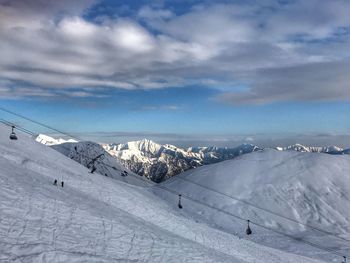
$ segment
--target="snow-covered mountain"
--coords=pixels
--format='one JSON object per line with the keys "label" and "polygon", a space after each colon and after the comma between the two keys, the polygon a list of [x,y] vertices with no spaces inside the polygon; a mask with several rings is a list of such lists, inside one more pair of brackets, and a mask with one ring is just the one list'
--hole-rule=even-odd
{"label": "snow-covered mountain", "polygon": [[138,174],[146,177],[156,182],[160,182],[184,171],[204,165],[214,163],[233,158],[242,154],[259,150],[258,147],[250,144],[246,144],[233,148],[201,147],[193,147],[186,149],[182,149],[175,146],[167,144],[163,145],[158,144],[150,140],[144,139],[144,140],[129,142],[125,144],[102,144],[103,148],[130,170]]}
{"label": "snow-covered mountain", "polygon": [[290,151],[292,150],[302,152],[310,152],[319,153],[338,154],[349,154],[350,150],[350,149],[345,149],[335,146],[320,147],[306,146],[299,144],[295,144],[285,147],[276,147],[275,149],[279,150],[280,151]]}
{"label": "snow-covered mountain", "polygon": [[[163,199],[159,198],[163,190],[155,184],[147,187],[133,185],[98,174],[91,175],[87,168],[48,147],[38,143],[28,136],[18,131],[18,141],[11,141],[8,137],[9,129],[0,124],[0,262],[159,262],[211,262],[302,263],[330,262],[310,258],[310,257],[323,258],[324,255],[307,246],[297,247],[295,253],[287,252],[258,244],[233,232],[227,232],[203,221],[200,214],[193,216],[191,207],[188,202],[184,202],[184,208],[180,210],[176,207],[177,196],[167,196]],[[55,179],[66,182],[63,188],[52,184]],[[295,246],[296,241],[289,241],[287,250]],[[202,207],[202,213],[208,214],[207,208]],[[231,220],[232,225],[238,227],[239,223]],[[225,218],[217,214],[217,220]],[[255,231],[251,239],[259,235]],[[270,240],[275,241],[275,236],[271,235]],[[334,209],[339,207],[333,204]],[[240,233],[245,232],[241,228]]]}
{"label": "snow-covered mountain", "polygon": [[[117,159],[113,157],[104,150],[101,145],[93,142],[86,141],[78,142],[72,139],[66,140],[60,138],[56,139],[46,135],[40,134],[34,139],[38,142],[51,147],[64,155],[88,168],[91,172],[93,168],[96,173],[102,174],[102,175],[137,185],[144,185],[147,183],[143,180],[138,180],[139,178],[134,177],[140,177],[121,164]],[[95,162],[91,161],[96,158]]]}
{"label": "snow-covered mountain", "polygon": [[[97,166],[98,172],[111,177],[118,177],[121,170],[126,170],[147,178],[155,182],[160,182],[180,173],[190,169],[231,159],[241,155],[261,150],[259,147],[251,144],[243,144],[234,148],[206,147],[191,147],[184,149],[168,144],[162,145],[146,139],[138,141],[134,141],[123,144],[103,144],[99,145],[91,142],[81,142],[77,143],[73,140],[56,139],[41,134],[36,139],[37,141],[47,145],[50,145],[64,154],[86,166],[90,162],[81,157],[86,154],[89,158],[94,158],[105,151],[110,154],[106,154],[101,158],[107,158],[108,162],[117,163],[117,166],[124,166],[117,169],[117,172],[104,167]],[[350,154],[350,149],[343,149],[337,146],[319,147],[305,146],[300,144],[296,144],[285,147],[275,147],[280,151],[291,151],[321,153],[334,154]],[[113,162],[111,155],[117,160]],[[73,150],[78,147],[79,151]],[[69,151],[65,150],[68,146]]]}
{"label": "snow-covered mountain", "polygon": [[[183,195],[208,203],[215,207],[219,207],[238,216],[295,236],[307,242],[312,242],[317,245],[337,249],[339,253],[350,255],[350,155],[313,154],[308,152],[284,151],[279,151],[272,149],[265,150],[244,155],[234,159],[190,170],[161,183],[161,185],[179,192]],[[227,231],[234,232],[245,226],[238,222],[232,222],[232,218],[219,216],[217,211],[207,211],[202,206],[182,201],[183,206],[190,206],[191,214],[196,217],[200,215],[202,219]],[[259,237],[253,237],[256,242],[279,248],[287,248],[285,237],[277,235],[272,243],[270,234],[257,226],[253,229],[259,232]],[[340,259],[330,257],[329,261],[340,262]],[[317,231],[305,225],[316,227],[324,232]],[[326,256],[327,252],[319,252]],[[164,194],[163,199],[168,195]],[[331,235],[340,236],[338,238]],[[303,224],[295,223],[298,221]]]}
{"label": "snow-covered mountain", "polygon": [[101,145],[93,142],[85,141],[87,142],[65,143],[51,145],[52,148],[58,151],[73,160],[77,162],[90,169],[90,173],[94,168],[94,173],[98,173],[103,175],[109,177],[130,183],[138,185],[144,185],[148,183],[145,182],[146,178],[140,178],[143,180],[134,177],[141,177],[123,166],[118,160],[113,157],[103,149]]}
{"label": "snow-covered mountain", "polygon": [[61,138],[56,139],[52,137],[43,134],[39,134],[35,139],[36,139],[36,141],[48,146],[60,144],[65,143],[73,143],[78,141],[71,139],[66,140]]}

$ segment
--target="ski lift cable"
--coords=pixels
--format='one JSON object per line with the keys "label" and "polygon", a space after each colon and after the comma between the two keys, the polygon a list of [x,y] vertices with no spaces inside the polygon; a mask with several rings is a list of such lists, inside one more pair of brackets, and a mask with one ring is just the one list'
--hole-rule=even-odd
{"label": "ski lift cable", "polygon": [[[30,131],[19,126],[17,126],[13,124],[12,123],[2,119],[0,119],[0,122],[6,125],[12,127],[10,126],[15,126],[17,130],[21,131],[30,135],[35,136],[38,134],[31,131]],[[107,164],[100,162],[95,158],[90,157],[83,154],[78,154],[81,156],[91,160],[88,165],[90,165],[95,162],[98,162],[104,165],[108,166]],[[66,147],[63,145],[60,146],[63,148],[69,150],[71,150],[71,148]],[[111,166],[110,166],[112,168],[116,168]],[[99,158],[101,156],[100,154]]]}
{"label": "ski lift cable", "polygon": [[[281,231],[274,229],[253,221],[249,220],[249,223],[256,226],[275,233],[289,238],[298,242],[301,242],[313,247],[324,251],[343,258],[344,254],[339,253],[338,250],[333,249],[325,247],[322,246],[312,242],[298,238],[290,234],[285,233]],[[247,222],[247,219],[240,216],[214,206],[193,198],[187,195],[182,195],[183,198],[207,207],[227,215],[235,218],[239,220]],[[161,185],[155,185],[155,187],[171,193],[178,196],[179,194],[175,191]]]}
{"label": "ski lift cable", "polygon": [[[331,233],[301,222],[297,220],[281,215],[272,211],[253,204],[249,202],[227,194],[197,183],[182,177],[176,177],[176,179],[180,179],[191,183],[199,186],[210,191],[212,191],[232,199],[261,210],[274,215],[285,219],[295,223],[300,224],[311,229],[321,232],[325,234],[330,235],[343,240],[344,241],[350,241],[350,240],[343,238]],[[4,110],[9,113],[27,120],[60,133],[67,136],[72,136],[67,133],[60,131],[57,129],[29,118],[13,112],[7,110],[0,107],[0,110]],[[22,127],[16,126],[18,129],[28,133],[32,135],[36,134]],[[115,169],[116,168],[103,162],[98,160],[94,161],[108,167]],[[80,154],[81,156],[89,159],[93,160],[95,159],[91,157],[83,154]],[[68,150],[72,150],[71,149],[62,145],[62,146]],[[8,125],[12,125],[12,123],[5,121]],[[71,137],[81,141],[81,139],[76,137]],[[141,178],[135,177],[136,178],[141,180]]]}
{"label": "ski lift cable", "polygon": [[[275,212],[259,206],[247,201],[225,193],[216,190],[198,183],[183,177],[177,177],[174,179],[179,179],[194,184],[207,190],[211,191],[247,205],[266,212],[270,214],[274,215],[287,220],[304,226],[319,232],[345,241],[350,242],[350,240],[339,236],[339,235],[331,233],[313,226],[285,216]],[[78,154],[83,157],[91,160],[111,168],[114,169],[116,168],[103,162],[98,160],[94,160],[94,158],[85,155],[81,153]],[[15,125],[17,129],[27,133],[34,136],[38,134],[18,126]],[[58,131],[58,130],[47,125],[35,121],[35,123],[44,127],[48,127],[54,131]],[[5,120],[1,119],[3,123],[10,126],[14,125],[14,124]],[[59,131],[64,135],[70,136],[68,135],[70,134]],[[68,150],[72,150],[69,148],[62,145],[61,146]],[[13,113],[17,116],[23,117],[19,114]],[[33,121],[26,117],[25,116],[26,120]],[[83,141],[76,137],[75,138],[81,141]],[[141,180],[141,178],[135,177],[136,178]],[[154,184],[149,184],[152,185]]]}
{"label": "ski lift cable", "polygon": [[0,122],[10,127],[14,126],[15,128],[16,129],[29,134],[33,136],[37,135],[36,134],[30,131],[18,126],[17,125],[7,121],[3,119],[0,119]]}
{"label": "ski lift cable", "polygon": [[[63,135],[67,136],[79,141],[85,141],[78,137],[65,132],[57,129],[41,122],[40,122],[28,117],[9,110],[2,107],[0,107],[0,110],[15,116],[26,120],[33,123],[59,133]],[[101,163],[103,165],[111,167],[112,169],[116,169],[115,168],[100,161],[96,160],[97,163]],[[92,159],[91,157],[85,156],[83,154],[79,154],[82,156],[86,158]],[[70,150],[66,146],[65,149]],[[31,134],[34,135],[36,134]]]}
{"label": "ski lift cable", "polygon": [[207,190],[211,191],[239,202],[243,203],[247,205],[255,208],[268,213],[287,220],[294,223],[299,224],[306,227],[314,230],[327,235],[340,239],[344,241],[350,242],[350,240],[342,237],[337,234],[334,234],[328,231],[323,230],[317,227],[301,222],[297,220],[280,214],[273,211],[254,204],[248,201],[239,198],[229,194],[218,191],[214,189],[198,183],[183,177],[179,176],[178,177],[174,177],[174,181],[179,179],[196,185]]}
{"label": "ski lift cable", "polygon": [[[182,177],[175,177],[178,179],[186,181],[206,189],[240,202],[253,207],[282,218],[320,232],[340,239],[344,241],[350,242],[350,240],[329,232],[299,221],[279,214],[275,212],[261,207],[253,204],[249,202],[216,190],[187,179]],[[16,113],[5,109],[0,106],[0,110],[2,110],[18,117],[23,118],[29,121],[50,129],[60,133],[67,136],[71,136],[70,134],[66,133],[42,123]],[[28,130],[18,126],[15,126],[19,129],[32,135],[36,134]],[[106,166],[114,169],[114,167],[107,164],[99,160],[95,160],[95,162],[99,163]],[[94,159],[90,157],[80,153],[81,156],[92,160]],[[75,139],[82,141],[82,139],[74,136]],[[7,121],[8,125],[13,125],[13,124]],[[64,147],[68,150],[71,148]],[[135,178],[139,179],[138,177]]]}
{"label": "ski lift cable", "polygon": [[[90,164],[92,160],[93,161],[102,165],[113,169],[116,170],[116,166],[112,166],[104,162],[90,156],[88,156],[82,153],[79,153],[79,156],[83,157],[90,160]],[[16,128],[17,129],[32,136],[37,136],[38,134],[39,133],[35,133],[17,125]],[[148,184],[151,186],[153,186],[155,184],[148,181],[144,180],[135,176],[135,177],[132,178],[136,178],[143,182]],[[13,124],[10,122],[5,120],[1,121],[1,122],[8,126],[12,126]],[[72,149],[61,144],[60,146],[65,149],[70,151]],[[61,134],[69,136],[68,135],[67,133],[63,133]],[[52,128],[52,130],[58,131],[56,129]],[[34,122],[37,124],[42,125],[38,123],[40,122]],[[48,127],[46,124],[44,127]],[[123,170],[118,169],[117,170],[121,171]],[[75,137],[73,137],[77,139],[79,138]],[[78,139],[81,141],[84,141],[80,139]],[[15,116],[19,116],[19,113],[18,115]],[[43,123],[42,127],[44,125]],[[28,117],[27,120],[29,119]],[[0,109],[1,111],[1,107]]]}
{"label": "ski lift cable", "polygon": [[[280,231],[275,229],[270,228],[256,222],[250,221],[250,223],[266,230],[274,232],[281,235],[285,236],[294,240],[302,242],[311,246],[338,256],[344,257],[344,255],[337,252],[337,250],[332,249],[320,246],[312,242],[295,237],[294,236]],[[224,210],[195,199],[191,198],[192,197],[185,195],[181,195],[186,199],[190,200],[193,202],[203,205],[220,212],[238,219],[246,221],[246,219],[234,214]],[[41,123],[16,113],[12,112],[0,107],[0,110],[7,112],[14,115],[25,119],[29,121],[37,124],[60,133],[64,135],[69,136],[78,140],[82,140],[76,137],[60,131],[47,125]],[[159,185],[153,185],[157,188],[162,189],[178,196],[180,194],[173,190],[158,184]],[[98,162],[110,167],[113,168],[113,167],[97,160],[96,162]],[[141,180],[141,178],[135,177],[136,178]],[[26,133],[25,129],[22,130]],[[29,134],[33,134],[31,131]],[[93,158],[87,157],[91,159]]]}
{"label": "ski lift cable", "polygon": [[[232,199],[245,204],[274,215],[279,217],[304,226],[324,234],[329,235],[342,240],[345,241],[350,242],[350,240],[342,237],[336,234],[334,234],[316,227],[306,224],[295,219],[284,216],[279,214],[275,212],[264,208],[253,204],[249,202],[230,195],[217,191],[216,190],[197,183],[182,177],[175,177],[177,178],[197,185],[210,191],[212,191]],[[27,117],[22,115],[6,109],[0,106],[0,110],[24,119],[31,122],[44,127],[60,133],[78,140],[78,141],[82,141],[81,139],[75,136],[74,136],[50,126]],[[110,167],[114,169],[114,168],[102,162],[97,160],[96,162]],[[83,154],[79,154],[83,157],[93,159],[90,157],[84,156]]]}
{"label": "ski lift cable", "polygon": [[28,121],[44,127],[59,133],[62,134],[66,135],[66,136],[70,137],[79,141],[81,141],[82,140],[75,136],[62,131],[55,128],[49,126],[45,124],[32,119],[20,114],[14,112],[6,109],[2,107],[0,107],[0,110],[12,115],[19,117]]}

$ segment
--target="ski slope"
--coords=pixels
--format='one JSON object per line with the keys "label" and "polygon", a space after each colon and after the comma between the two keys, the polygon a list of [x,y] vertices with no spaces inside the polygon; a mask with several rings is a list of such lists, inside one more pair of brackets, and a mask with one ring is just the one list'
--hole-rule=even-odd
{"label": "ski slope", "polygon": [[[235,262],[291,262],[320,262],[322,261],[301,256],[260,245],[227,232],[213,228],[191,216],[185,211],[176,208],[176,197],[163,200],[153,193],[161,191],[153,186],[137,186],[98,174],[90,174],[88,169],[50,148],[40,144],[23,134],[18,133],[19,141],[8,140],[9,129],[1,124],[0,132],[0,262]],[[52,184],[55,179],[66,182],[64,188]]]}
{"label": "ski slope", "polygon": [[[271,149],[266,149],[262,151],[240,156],[236,159],[202,167],[188,171],[161,184],[180,192],[184,195],[210,204],[278,231],[282,231],[304,241],[311,242],[328,248],[335,249],[344,254],[350,255],[350,155],[334,155],[288,151],[284,152]],[[296,253],[315,256],[315,251],[320,258],[328,258],[329,261],[340,262],[339,257],[292,240],[288,240],[283,236],[255,227],[259,234],[252,237],[255,242]],[[228,232],[240,232],[243,226],[241,222],[222,215],[218,217],[218,212],[206,209],[200,206],[191,206],[190,214],[211,224],[215,227]],[[304,225],[310,225],[323,231],[332,233],[335,237],[310,228]]]}

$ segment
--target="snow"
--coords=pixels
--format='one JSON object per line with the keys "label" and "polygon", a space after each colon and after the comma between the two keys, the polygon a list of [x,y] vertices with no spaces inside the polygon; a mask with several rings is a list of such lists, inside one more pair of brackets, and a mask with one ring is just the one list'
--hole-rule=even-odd
{"label": "snow", "polygon": [[[176,206],[176,196],[159,198],[161,190],[156,186],[137,186],[98,174],[90,174],[88,169],[47,146],[40,144],[23,134],[18,133],[18,141],[8,140],[9,129],[0,125],[0,262],[234,262],[294,262],[322,262],[317,260],[260,245],[228,232],[217,229],[202,221],[200,216],[194,217],[190,214],[188,204],[180,211]],[[66,183],[64,188],[52,184],[55,178]]]}
{"label": "snow", "polygon": [[[172,178],[161,184],[167,187],[186,195],[224,209],[242,217],[272,228],[301,238],[319,245],[339,249],[339,252],[350,254],[349,245],[350,239],[350,155],[332,155],[315,153],[288,151],[282,152],[271,149],[266,150],[243,155],[235,159],[194,169]],[[253,237],[256,242],[293,252],[297,252],[309,255],[314,253],[314,247],[298,247],[295,241],[291,243],[281,236],[275,236],[258,228],[259,236]],[[193,207],[192,214],[196,216],[200,215],[202,220],[209,222],[230,233],[238,232],[242,227],[241,222],[234,222],[228,218],[218,217],[216,211],[204,210],[202,206]],[[273,212],[303,223],[331,232],[349,241],[345,241],[310,229],[304,226],[258,209],[256,207],[267,209]],[[320,251],[320,258],[327,258],[331,260],[339,260],[338,257]],[[199,185],[215,190],[225,195],[205,189]],[[253,204],[255,208],[237,200],[237,199]],[[235,200],[226,196],[234,196]]]}
{"label": "snow", "polygon": [[346,150],[343,149],[337,146],[331,145],[333,146],[320,147],[310,146],[306,146],[299,144],[296,144],[285,147],[276,147],[274,148],[280,151],[290,151],[292,150],[302,152],[309,152],[320,153],[339,154],[347,154]]}
{"label": "snow", "polygon": [[52,145],[57,145],[65,143],[73,143],[78,141],[71,139],[66,140],[61,138],[56,139],[47,135],[41,134],[40,134],[36,137],[36,141],[41,143],[45,145],[51,146]]}
{"label": "snow", "polygon": [[[150,185],[146,178],[137,175],[128,169],[123,166],[120,162],[105,151],[102,146],[96,143],[87,141],[72,143],[64,143],[50,146],[54,149],[58,151],[73,160],[83,165],[91,170],[92,166],[91,161],[98,156],[101,156],[95,161],[94,165],[96,169],[96,173],[122,181],[132,184],[141,186]],[[121,176],[125,171],[128,176]]]}
{"label": "snow", "polygon": [[208,164],[234,158],[240,155],[254,151],[260,150],[258,147],[250,144],[244,144],[234,148],[202,147],[191,147],[186,149],[182,149],[173,145],[167,144],[164,145],[158,144],[150,140],[145,139],[143,140],[129,142],[125,144],[102,144],[103,148],[126,167],[138,174],[146,177],[156,182],[160,182],[189,169],[198,167],[205,164]]}

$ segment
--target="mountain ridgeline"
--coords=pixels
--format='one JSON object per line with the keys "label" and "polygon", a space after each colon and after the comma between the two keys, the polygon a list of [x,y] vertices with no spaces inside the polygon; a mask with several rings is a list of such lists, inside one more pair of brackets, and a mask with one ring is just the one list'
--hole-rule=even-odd
{"label": "mountain ridgeline", "polygon": [[[39,135],[36,139],[37,141],[52,147],[87,167],[91,159],[102,153],[109,153],[104,155],[101,160],[95,164],[98,173],[114,178],[119,176],[124,169],[158,183],[170,178],[185,171],[205,165],[232,159],[241,155],[263,150],[259,147],[251,144],[243,144],[237,147],[232,148],[208,147],[190,147],[186,149],[181,148],[168,144],[162,145],[146,139],[119,144],[100,144],[89,142],[82,142],[68,141],[61,139],[55,139],[45,135]],[[350,154],[350,149],[343,149],[337,146],[319,147],[311,147],[298,144],[285,147],[275,147],[276,150],[334,154],[338,155],[345,154]],[[118,167],[118,169],[111,169],[102,164],[106,162],[114,167]]]}
{"label": "mountain ridgeline", "polygon": [[150,140],[144,139],[144,140],[129,142],[125,144],[102,144],[103,148],[127,168],[135,173],[146,177],[155,182],[160,182],[187,170],[208,164],[216,163],[222,161],[234,158],[242,154],[254,152],[259,150],[259,147],[249,144],[244,144],[234,148],[202,147],[193,147],[186,149],[179,148],[173,145],[166,144],[162,145],[156,143]]}

